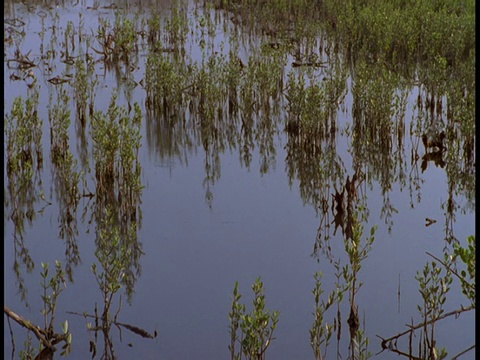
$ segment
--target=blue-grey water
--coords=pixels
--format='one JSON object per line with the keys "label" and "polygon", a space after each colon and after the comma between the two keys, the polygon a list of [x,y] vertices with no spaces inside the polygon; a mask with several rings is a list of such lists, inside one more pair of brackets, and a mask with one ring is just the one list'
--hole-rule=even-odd
{"label": "blue-grey water", "polygon": [[[325,295],[334,288],[334,268],[324,256],[317,259],[312,256],[320,218],[315,208],[301,197],[298,178],[288,179],[286,146],[288,139],[281,125],[274,137],[275,155],[266,174],[261,169],[262,159],[257,146],[253,151],[250,166],[245,166],[238,147],[219,152],[220,176],[211,184],[206,183],[205,150],[200,143],[181,151],[181,156],[160,156],[154,140],[158,138],[144,117],[142,121],[142,146],[138,155],[142,165],[141,226],[137,232],[144,254],[140,259],[141,274],[137,280],[131,305],[121,291],[123,304],[117,320],[159,333],[155,339],[144,339],[124,329],[112,328],[111,335],[118,359],[229,359],[228,315],[234,284],[238,280],[243,302],[250,308],[252,297],[251,285],[260,275],[265,287],[267,307],[281,312],[274,340],[267,352],[268,359],[314,359],[308,332],[312,322],[314,273],[322,270]],[[381,350],[379,335],[386,338],[406,330],[406,324],[422,321],[417,308],[422,302],[415,276],[431,258],[425,252],[443,257],[448,217],[442,205],[448,200],[448,180],[445,169],[430,164],[423,174],[418,168],[420,184],[416,190],[407,176],[405,182],[394,181],[388,195],[392,206],[396,209],[388,220],[382,214],[385,198],[377,178],[363,185],[369,212],[364,234],[369,234],[371,226],[378,225],[373,246],[358,276],[363,285],[357,295],[360,320],[369,338],[369,349],[374,355]],[[40,201],[35,204],[36,219],[25,227],[24,243],[36,265],[31,274],[21,267],[29,308],[21,299],[13,270],[14,256],[13,226],[6,206],[4,221],[4,304],[34,323],[43,326],[40,278],[41,262],[49,263],[52,271],[55,260],[65,262],[65,242],[59,238],[59,209],[52,181],[48,131],[44,130],[44,168],[41,174],[43,190],[49,206]],[[82,263],[74,269],[74,283],[68,282],[58,301],[56,318],[58,323],[67,319],[73,338],[71,359],[90,359],[89,342],[92,336],[87,330],[88,319],[67,312],[93,313],[96,304],[101,305],[102,296],[91,270],[91,265],[96,262],[95,225],[81,220],[82,210],[88,205],[89,197],[79,202],[77,242]],[[439,323],[436,329],[437,346],[446,347],[451,357],[475,343],[474,311]],[[21,3],[12,5],[14,11],[10,16],[24,19],[26,36],[18,45],[23,54],[31,51],[30,59],[39,59],[40,6],[30,12]],[[352,127],[351,92],[347,93],[344,105],[338,112],[336,150],[350,176],[354,173],[347,132]],[[55,5],[44,20],[48,24],[54,14],[59,14],[59,23],[64,29],[68,20],[78,23],[78,12],[82,13],[86,26],[96,29],[99,13],[86,7],[94,5],[87,3]],[[474,218],[475,204],[469,203],[460,191],[454,199],[459,205],[453,224],[454,236],[464,244],[468,235],[475,235]],[[33,68],[40,86],[39,114],[48,130],[48,97],[56,88],[45,80],[62,72],[65,65],[60,63],[52,75],[42,75],[41,66]],[[4,64],[5,114],[9,112],[15,96],[27,96],[25,82],[11,80],[6,60],[13,56],[14,46],[6,49]],[[26,330],[4,317],[4,357],[10,359],[12,351],[11,327],[15,338],[16,359],[27,338]],[[106,77],[99,76],[100,85],[95,106],[103,110],[107,108],[111,92],[118,86],[114,75],[107,73]],[[455,278],[445,306],[447,312],[468,303]],[[340,230],[331,240],[332,252],[345,264],[347,260]],[[418,88],[413,88],[405,116],[407,134]],[[132,99],[140,104],[145,115],[145,93],[139,85],[132,93]],[[405,140],[406,174],[415,172],[409,160],[412,145],[408,136]],[[73,113],[69,139],[72,151],[78,157]],[[188,39],[192,58],[202,58],[195,39]],[[145,76],[143,58],[133,76],[137,83]],[[348,310],[343,310],[344,338],[348,332]],[[340,345],[344,359],[348,356],[348,343],[343,339]],[[383,352],[373,359],[390,359],[395,354]],[[215,43],[218,48],[223,35],[219,25]],[[432,226],[425,227],[425,217],[437,220]],[[94,173],[85,174],[91,190]],[[113,304],[113,314],[119,306],[118,295]],[[333,339],[329,348],[334,354],[337,344]],[[113,19],[111,10],[98,11]],[[326,314],[326,321],[333,321],[333,312]],[[470,351],[464,358],[474,358],[475,351]],[[8,181],[4,166],[4,190]],[[205,198],[208,191],[211,196],[210,202]]]}

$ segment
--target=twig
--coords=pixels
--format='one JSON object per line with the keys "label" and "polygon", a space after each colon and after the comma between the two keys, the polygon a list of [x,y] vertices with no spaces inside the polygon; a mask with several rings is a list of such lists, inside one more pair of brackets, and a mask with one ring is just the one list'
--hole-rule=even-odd
{"label": "twig", "polygon": [[473,286],[460,276],[459,276],[457,272],[444,262],[435,256],[431,254],[428,252],[425,253],[438,261],[444,266],[458,278],[459,278],[461,282],[468,286],[469,288],[473,290],[475,289],[474,286]]}
{"label": "twig", "polygon": [[13,332],[10,321],[10,319],[11,318],[7,317],[7,321],[9,326],[9,329],[11,337],[12,347],[12,359],[14,358],[15,350],[15,342]]}
{"label": "twig", "polygon": [[387,339],[384,339],[378,335],[375,336],[379,337],[382,341],[382,350],[381,350],[375,354],[376,356],[383,352],[383,351],[388,350],[395,353],[400,356],[400,355],[405,356],[409,358],[409,360],[423,360],[423,358],[416,357],[412,355],[411,348],[409,349],[411,353],[408,353],[398,350],[398,348],[391,346],[393,345],[386,346]]}
{"label": "twig", "polygon": [[457,356],[452,357],[452,359],[450,360],[456,360],[461,356],[471,350],[475,348],[477,346],[474,344],[465,350],[456,355]]}
{"label": "twig", "polygon": [[430,320],[426,322],[423,322],[414,326],[406,324],[406,325],[410,329],[389,338],[385,339],[377,335],[377,337],[381,338],[382,339],[382,343],[384,344],[395,339],[397,339],[422,327],[428,325],[437,321],[453,315],[457,316],[464,312],[469,311],[475,309],[475,305],[471,305],[465,309],[462,305],[461,309],[454,310],[448,313],[446,313],[436,318]]}
{"label": "twig", "polygon": [[33,332],[35,335],[46,347],[54,349],[53,345],[50,342],[47,338],[44,330],[37,326],[32,324],[32,323],[14,312],[5,305],[4,306],[4,312],[8,317],[12,319],[20,325]]}
{"label": "twig", "polygon": [[[157,335],[155,331],[153,335],[148,332],[145,330],[140,328],[133,325],[128,324],[119,322],[116,320],[117,316],[116,316],[112,323],[118,327],[121,333],[121,328],[119,327],[123,327],[145,338],[155,338]],[[67,311],[68,314],[71,314],[86,317],[95,318],[95,316],[87,313],[80,313],[71,311]],[[105,328],[103,327],[99,326],[93,329],[94,330],[101,330]]]}

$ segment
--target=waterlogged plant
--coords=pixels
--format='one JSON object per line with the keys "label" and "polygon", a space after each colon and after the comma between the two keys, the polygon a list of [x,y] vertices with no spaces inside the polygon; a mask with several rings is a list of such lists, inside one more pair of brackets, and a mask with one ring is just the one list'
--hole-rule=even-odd
{"label": "waterlogged plant", "polygon": [[343,274],[350,291],[350,314],[347,320],[350,332],[350,357],[353,359],[367,359],[372,356],[368,349],[369,339],[365,335],[365,330],[360,330],[360,321],[358,313],[358,307],[356,304],[356,295],[363,283],[358,281],[358,272],[360,271],[362,262],[367,258],[375,239],[374,237],[377,226],[373,226],[370,231],[370,237],[367,237],[362,245],[363,225],[357,219],[358,214],[355,211],[352,216],[353,226],[353,235],[351,239],[347,238],[345,241],[345,249],[349,258],[350,266],[346,265],[343,269]]}
{"label": "waterlogged plant", "polygon": [[67,355],[70,353],[71,347],[72,336],[69,331],[68,327],[68,323],[67,319],[62,325],[63,334],[58,339],[58,335],[54,334],[54,322],[55,318],[57,301],[60,294],[66,286],[65,276],[66,274],[62,267],[61,262],[57,261],[55,263],[55,274],[48,280],[49,271],[48,270],[48,263],[41,263],[43,271],[42,274],[41,272],[43,293],[42,298],[44,305],[42,312],[44,319],[44,329],[47,335],[47,340],[53,345],[62,341],[66,343],[62,346],[61,355]]}
{"label": "waterlogged plant", "polygon": [[[453,280],[451,272],[447,270],[445,276],[441,276],[443,268],[437,265],[435,261],[430,262],[432,263],[427,263],[424,268],[422,273],[417,272],[416,278],[419,283],[420,291],[423,301],[423,307],[418,304],[418,309],[422,316],[423,323],[426,324],[423,330],[423,343],[419,345],[420,356],[423,358],[430,358],[436,353],[435,342],[435,322],[444,312],[443,306],[447,298],[447,294],[450,289],[450,285]],[[446,350],[442,349],[440,354],[446,354]],[[444,355],[439,358],[444,358]]]}
{"label": "waterlogged plant", "polygon": [[[44,324],[43,328],[34,324],[17,314],[5,305],[4,311],[8,318],[13,320],[34,334],[40,342],[39,352],[34,359],[46,359],[53,358],[53,354],[57,350],[55,345],[63,342],[61,356],[68,356],[71,350],[72,336],[69,331],[67,319],[62,324],[62,333],[55,333],[54,327],[58,298],[66,286],[65,277],[65,272],[60,261],[55,261],[55,274],[49,278],[49,267],[48,263],[41,263],[42,267],[41,275],[42,279],[41,285],[43,290],[42,298],[43,304],[42,314],[44,319]],[[29,334],[25,343],[25,347],[20,353],[21,358],[28,359],[32,359],[35,351]],[[14,339],[12,338],[13,349],[15,349],[14,343]]]}
{"label": "waterlogged plant", "polygon": [[4,125],[5,123],[5,134],[7,138],[7,173],[13,173],[22,172],[23,176],[29,178],[33,177],[34,170],[36,165],[39,170],[43,165],[43,158],[41,142],[42,132],[42,121],[38,115],[39,94],[38,89],[34,89],[25,101],[19,96],[14,99],[11,112],[5,116]]}
{"label": "waterlogged plant", "polygon": [[[97,255],[104,253],[109,256],[113,250],[120,252],[122,259],[122,282],[125,286],[130,300],[133,293],[133,287],[136,277],[134,269],[138,275],[140,271],[140,266],[138,261],[143,252],[137,237],[137,230],[140,225],[141,215],[139,206],[143,187],[140,179],[141,171],[141,166],[138,155],[141,144],[141,138],[140,129],[142,117],[140,106],[135,102],[133,118],[129,115],[125,108],[117,105],[117,95],[113,93],[107,114],[100,111],[95,113],[92,120],[92,135],[94,146],[96,193],[93,215],[97,225],[96,233]],[[113,240],[105,240],[111,237],[116,238],[117,231],[119,239],[118,248],[112,245]],[[111,266],[110,262],[106,261],[102,266]]]}
{"label": "waterlogged plant", "polygon": [[141,167],[138,158],[138,152],[141,145],[141,139],[140,128],[142,116],[140,107],[136,102],[134,105],[134,115],[131,119],[125,108],[117,105],[117,94],[113,93],[107,115],[100,111],[94,114],[91,133],[94,144],[94,153],[97,187],[97,191],[102,193],[114,191],[125,187],[128,192],[138,193],[142,188],[139,178],[141,171]]}
{"label": "waterlogged plant", "polygon": [[113,297],[122,286],[122,281],[125,274],[125,269],[128,263],[129,254],[127,249],[122,246],[120,242],[120,236],[118,226],[114,225],[112,215],[107,218],[108,223],[103,226],[102,234],[99,234],[99,242],[97,251],[95,253],[97,259],[102,269],[97,269],[97,265],[93,264],[91,268],[101,291],[104,295],[105,314],[109,313]]}
{"label": "waterlogged plant", "polygon": [[[95,305],[95,316],[88,315],[95,318],[95,327],[88,325],[88,330],[98,331],[102,331],[104,335],[104,356],[107,358],[115,358],[114,348],[110,336],[110,331],[116,320],[111,313],[113,301],[117,292],[122,288],[130,263],[131,253],[132,249],[122,244],[120,230],[116,220],[109,209],[105,209],[107,213],[103,223],[98,224],[96,244],[97,248],[95,255],[100,266],[94,263],[91,268],[103,297],[103,310],[98,317],[97,308]],[[96,349],[96,336],[94,341],[90,340],[90,350],[95,357]],[[130,293],[134,290],[130,289]]]}
{"label": "waterlogged plant", "polygon": [[[258,277],[252,287],[254,293],[253,308],[250,313],[246,313],[246,306],[239,303],[241,296],[238,289],[238,282],[236,282],[234,287],[231,311],[229,314],[230,326],[229,325],[231,341],[228,347],[230,351],[232,360],[239,360],[243,358],[254,360],[262,360],[266,358],[266,351],[274,338],[273,335],[279,320],[279,311],[271,311],[265,308],[265,299],[263,283]],[[237,350],[237,343],[241,347]]]}
{"label": "waterlogged plant", "polygon": [[[445,253],[443,261],[428,252],[436,261],[427,262],[422,272],[417,272],[416,279],[419,284],[419,289],[424,305],[418,305],[418,310],[422,317],[422,321],[416,324],[409,325],[409,329],[391,337],[385,339],[377,335],[382,341],[382,351],[387,349],[399,355],[410,358],[435,359],[445,359],[448,355],[446,348],[437,346],[435,338],[435,330],[443,319],[453,316],[457,317],[461,314],[475,309],[475,237],[470,235],[467,239],[467,246],[463,247],[457,243],[453,245],[453,254]],[[446,313],[444,308],[454,276],[460,280],[463,293],[471,304],[465,307],[462,305],[458,308]],[[401,350],[397,341],[408,334],[408,352]],[[474,349],[475,344],[457,354],[451,358],[456,359],[462,355]],[[413,339],[418,330],[420,334],[418,347],[413,347]],[[458,257],[465,264],[467,269],[458,271]]]}
{"label": "waterlogged plant", "polygon": [[173,3],[170,10],[170,16],[167,20],[164,28],[165,32],[165,38],[164,42],[172,46],[177,51],[184,47],[187,36],[189,29],[186,4],[185,2],[176,0]]}
{"label": "waterlogged plant", "polygon": [[97,352],[97,339],[98,332],[103,334],[104,342],[102,358],[116,359],[114,344],[111,337],[111,330],[114,326],[118,328],[121,336],[121,327],[145,338],[154,339],[157,335],[156,331],[152,334],[139,327],[118,321],[118,317],[121,310],[122,300],[120,295],[118,311],[113,315],[112,311],[113,303],[117,292],[125,286],[129,302],[131,302],[135,277],[131,270],[132,265],[136,267],[139,274],[138,258],[141,253],[141,249],[136,241],[136,225],[133,221],[127,234],[123,234],[123,226],[118,219],[114,208],[110,203],[107,207],[103,208],[104,218],[97,219],[96,240],[97,249],[95,253],[99,266],[93,262],[91,268],[103,298],[102,304],[103,308],[99,314],[96,303],[94,314],[71,312],[72,314],[94,319],[94,323],[87,322],[87,329],[95,334],[90,340],[90,350],[93,359]]}
{"label": "waterlogged plant", "polygon": [[[324,292],[321,281],[323,277],[323,273],[320,271],[314,274],[315,283],[315,287],[312,291],[315,302],[314,321],[310,330],[310,343],[316,360],[322,360],[327,358],[327,350],[333,333],[337,330],[337,340],[340,340],[341,326],[341,319],[339,306],[342,301],[344,292],[348,289],[340,287],[337,281],[337,288],[328,295],[326,303],[322,296]],[[325,321],[325,314],[334,303],[338,305],[337,314],[332,325]],[[335,265],[337,270],[339,270],[337,262]]]}
{"label": "waterlogged plant", "polygon": [[113,61],[122,61],[128,65],[130,65],[132,55],[138,55],[137,43],[138,37],[135,21],[123,16],[117,14],[113,27],[108,19],[100,18],[96,37],[100,46],[100,49],[91,48],[97,53],[103,55],[103,59],[108,65]]}
{"label": "waterlogged plant", "polygon": [[73,281],[72,266],[76,266],[80,264],[80,256],[76,239],[78,232],[76,218],[77,209],[80,197],[79,185],[82,174],[76,170],[77,166],[77,161],[70,150],[69,139],[69,128],[71,123],[70,112],[68,106],[70,98],[61,84],[55,102],[51,93],[49,109],[50,137],[53,181],[59,207],[59,238],[66,241],[66,271],[70,281]]}
{"label": "waterlogged plant", "polygon": [[23,279],[20,273],[20,263],[24,264],[28,272],[34,269],[35,264],[24,241],[25,229],[25,222],[32,224],[37,214],[34,206],[39,200],[44,198],[40,173],[43,167],[42,132],[43,123],[38,114],[39,95],[38,88],[30,89],[28,98],[25,100],[20,96],[14,99],[11,111],[4,116],[6,152],[6,160],[7,191],[5,195],[5,203],[10,208],[5,210],[14,225],[13,237],[15,252],[14,269],[22,300],[26,299],[26,289],[23,284]]}
{"label": "waterlogged plant", "polygon": [[137,32],[135,21],[117,14],[115,21],[114,33],[115,35],[115,47],[114,53],[118,53],[123,55],[125,61],[128,63],[129,55],[133,54],[134,49],[135,50],[137,38],[138,37]]}
{"label": "waterlogged plant", "polygon": [[87,113],[86,111],[87,107],[88,93],[89,95],[88,83],[87,70],[85,66],[85,62],[81,59],[77,59],[75,63],[76,70],[75,77],[74,90],[75,94],[76,110],[77,108],[76,115],[77,119],[83,127],[85,127],[87,118]]}

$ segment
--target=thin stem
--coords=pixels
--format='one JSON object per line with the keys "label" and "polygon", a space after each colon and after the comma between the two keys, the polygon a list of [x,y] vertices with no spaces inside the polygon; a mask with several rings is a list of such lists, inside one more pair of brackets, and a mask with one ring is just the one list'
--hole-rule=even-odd
{"label": "thin stem", "polygon": [[428,252],[426,252],[426,254],[432,257],[436,260],[440,262],[445,268],[454,274],[460,281],[474,291],[475,287],[464,279],[454,270],[447,264],[435,256],[431,254]]}
{"label": "thin stem", "polygon": [[453,316],[451,315],[459,316],[461,313],[476,309],[474,305],[470,305],[469,307],[465,308],[461,307],[461,309],[458,309],[445,314],[438,317],[425,322],[423,322],[414,326],[406,324],[406,325],[410,329],[386,339],[381,338],[381,337],[377,335],[377,337],[380,337],[382,340],[382,348],[386,347],[386,343],[388,342],[399,338],[414,331],[415,330],[423,327],[427,325],[448,317]]}

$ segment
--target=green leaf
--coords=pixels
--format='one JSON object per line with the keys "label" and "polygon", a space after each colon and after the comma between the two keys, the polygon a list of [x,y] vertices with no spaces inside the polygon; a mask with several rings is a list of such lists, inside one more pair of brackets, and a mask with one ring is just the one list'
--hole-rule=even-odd
{"label": "green leaf", "polygon": [[65,335],[68,331],[68,320],[64,320],[66,321],[62,324],[63,332]]}

